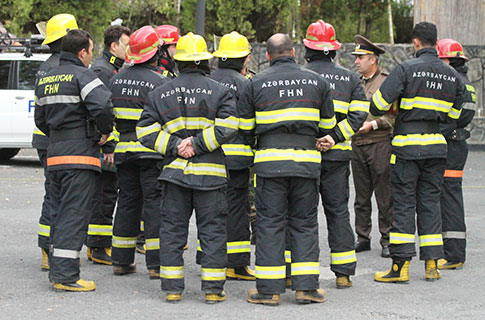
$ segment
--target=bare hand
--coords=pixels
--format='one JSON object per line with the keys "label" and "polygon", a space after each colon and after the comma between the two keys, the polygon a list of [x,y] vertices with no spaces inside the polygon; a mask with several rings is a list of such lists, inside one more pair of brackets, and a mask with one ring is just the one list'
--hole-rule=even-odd
{"label": "bare hand", "polygon": [[323,151],[324,152],[330,150],[335,144],[335,143],[334,139],[329,135],[324,136],[324,137],[317,139],[317,144],[316,146],[319,151]]}
{"label": "bare hand", "polygon": [[365,134],[373,130],[373,127],[371,122],[367,121],[368,122],[364,122],[364,123],[360,129],[358,131],[359,134]]}
{"label": "bare hand", "polygon": [[177,147],[178,151],[178,155],[183,157],[187,159],[194,156],[195,155],[195,151],[193,147],[192,142],[193,137],[189,137],[181,141]]}
{"label": "bare hand", "polygon": [[103,156],[103,160],[106,165],[107,168],[112,169],[114,165],[114,153],[104,153]]}
{"label": "bare hand", "polygon": [[102,134],[100,139],[98,143],[98,145],[102,146],[103,145],[107,142],[108,139],[110,134]]}

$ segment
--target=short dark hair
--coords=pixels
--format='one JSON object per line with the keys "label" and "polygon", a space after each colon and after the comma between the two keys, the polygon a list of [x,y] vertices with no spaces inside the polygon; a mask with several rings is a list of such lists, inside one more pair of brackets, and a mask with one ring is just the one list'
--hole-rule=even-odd
{"label": "short dark hair", "polygon": [[82,49],[86,49],[86,51],[89,51],[91,36],[87,31],[79,29],[75,29],[69,31],[66,36],[63,37],[62,42],[62,50],[73,53],[76,56]]}
{"label": "short dark hair", "polygon": [[111,26],[106,29],[104,33],[104,41],[105,49],[109,49],[112,43],[114,42],[118,43],[120,38],[124,34],[130,37],[131,33],[131,32],[130,28],[124,26],[114,25],[116,26]]}
{"label": "short dark hair", "polygon": [[432,23],[424,21],[419,23],[414,26],[413,33],[413,38],[415,38],[419,39],[424,46],[435,46],[437,41],[437,30],[436,26]]}
{"label": "short dark hair", "polygon": [[291,39],[288,34],[278,33],[270,37],[267,42],[267,51],[270,56],[274,58],[281,56],[285,56],[291,54],[293,47],[293,43]]}

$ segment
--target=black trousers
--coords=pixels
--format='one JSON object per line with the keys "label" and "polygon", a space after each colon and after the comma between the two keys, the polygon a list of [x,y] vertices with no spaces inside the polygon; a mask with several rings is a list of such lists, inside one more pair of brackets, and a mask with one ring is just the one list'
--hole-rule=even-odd
{"label": "black trousers", "polygon": [[79,257],[81,249],[86,239],[88,224],[90,216],[92,204],[92,199],[95,188],[95,181],[97,173],[91,170],[70,169],[68,170],[48,171],[50,177],[51,205],[49,209],[51,216],[51,226],[50,239],[51,243],[50,258],[50,266],[49,279],[54,282],[67,283],[75,282],[80,279]]}
{"label": "black trousers", "polygon": [[291,249],[291,267],[292,289],[297,290],[313,290],[319,288],[319,255],[318,230],[318,190],[317,179],[302,178],[298,177],[264,178],[256,176],[256,193],[257,223],[256,228],[257,232],[256,251],[256,285],[259,292],[265,294],[279,294],[285,292],[285,280],[287,276],[285,263],[286,229],[290,237],[288,245]]}
{"label": "black trousers", "polygon": [[50,243],[50,216],[49,209],[51,205],[50,186],[51,183],[49,174],[47,172],[47,162],[46,164],[47,156],[47,150],[40,149],[36,149],[42,166],[44,171],[45,180],[44,185],[44,192],[45,190],[41,211],[41,215],[39,221],[38,242],[38,246],[43,249],[49,251]]}
{"label": "black trousers", "polygon": [[113,229],[112,250],[112,259],[113,265],[128,265],[134,262],[135,250],[137,241],[137,237],[140,231],[140,221],[143,209],[144,215],[144,225],[146,241],[146,252],[145,256],[147,268],[159,270],[159,236],[160,214],[159,206],[160,204],[160,192],[161,188],[158,179],[161,168],[161,161],[152,159],[137,159],[117,165],[119,192],[118,208],[117,207]]}
{"label": "black trousers", "polygon": [[320,192],[327,223],[328,237],[328,241],[331,252],[330,268],[335,274],[348,275],[354,275],[357,262],[355,251],[355,243],[354,234],[350,222],[348,205],[349,199],[349,176],[350,174],[349,161],[322,161],[322,167],[320,181]]}
{"label": "black trousers", "polygon": [[390,165],[389,163],[392,149],[390,141],[384,141],[375,143],[363,145],[352,145],[352,171],[355,188],[355,199],[354,203],[355,221],[355,229],[358,241],[371,240],[370,236],[372,228],[372,195],[375,194],[378,210],[378,225],[381,236],[380,241],[381,246],[389,246],[389,232],[391,221],[390,217],[391,211]]}
{"label": "black trousers", "polygon": [[393,258],[409,259],[416,255],[415,241],[416,223],[416,214],[420,246],[420,260],[438,259],[443,257],[443,248],[440,207],[440,188],[443,177],[446,160],[438,158],[415,160],[406,160],[398,158],[391,167],[391,181],[393,201],[393,209],[392,213],[393,221],[390,233],[390,253]]}
{"label": "black trousers", "polygon": [[201,290],[207,293],[220,293],[223,289],[226,277],[227,251],[226,236],[227,203],[224,189],[212,190],[198,190],[184,187],[168,182],[163,182],[161,207],[160,242],[160,264],[161,288],[164,293],[180,293],[185,289],[184,278],[184,268],[183,249],[187,241],[189,221],[193,211],[195,209],[198,233],[203,254],[201,258]]}
{"label": "black trousers", "polygon": [[96,185],[96,191],[93,198],[93,206],[91,218],[88,228],[87,245],[89,247],[98,247],[107,248],[111,247],[113,214],[118,196],[117,187],[117,177],[115,172],[112,172],[103,170],[101,174],[97,176]]}
{"label": "black trousers", "polygon": [[466,230],[462,183],[463,170],[466,162],[469,149],[466,141],[462,141],[448,140],[448,151],[444,178],[441,187],[441,207],[442,229],[444,248],[444,258],[449,261],[456,262],[464,262],[466,258]]}

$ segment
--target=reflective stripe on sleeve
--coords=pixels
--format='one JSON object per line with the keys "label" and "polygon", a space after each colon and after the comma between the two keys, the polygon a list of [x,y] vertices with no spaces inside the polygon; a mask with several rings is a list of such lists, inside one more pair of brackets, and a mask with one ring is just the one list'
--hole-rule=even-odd
{"label": "reflective stripe on sleeve", "polygon": [[319,275],[320,272],[319,267],[319,262],[298,262],[294,263],[291,263],[291,276],[302,275]]}
{"label": "reflective stripe on sleeve", "polygon": [[437,133],[435,134],[418,134],[398,135],[394,136],[392,142],[392,146],[399,147],[409,146],[413,145],[417,145],[421,146],[439,144],[448,144],[442,134]]}
{"label": "reflective stripe on sleeve", "polygon": [[159,242],[159,238],[152,238],[150,239],[146,239],[145,242],[146,246],[146,250],[159,250],[160,248]]}
{"label": "reflective stripe on sleeve", "polygon": [[272,161],[285,161],[304,162],[321,163],[321,155],[319,151],[315,150],[305,150],[283,149],[266,149],[262,150],[256,150],[255,156],[254,163],[258,163]]}
{"label": "reflective stripe on sleeve", "polygon": [[161,278],[170,279],[180,279],[184,278],[184,266],[160,266],[160,276]]}
{"label": "reflective stripe on sleeve", "polygon": [[115,149],[115,153],[137,152],[149,152],[153,153],[157,151],[155,151],[146,147],[143,145],[138,141],[129,141],[125,142],[123,141],[117,143]]}
{"label": "reflective stripe on sleeve", "polygon": [[273,124],[278,122],[291,121],[313,121],[320,122],[319,110],[312,108],[288,108],[284,109],[269,111],[256,111],[256,124]]}
{"label": "reflective stripe on sleeve", "polygon": [[263,279],[285,279],[286,277],[286,267],[285,265],[281,266],[259,266],[255,265],[256,278]]}
{"label": "reflective stripe on sleeve", "polygon": [[136,130],[137,138],[139,139],[152,133],[158,132],[161,131],[161,125],[158,123],[154,123],[150,125],[145,127],[138,127],[137,125]]}
{"label": "reflective stripe on sleeve", "polygon": [[256,123],[255,118],[248,119],[240,118],[239,121],[239,129],[242,130],[251,130],[255,128]]}
{"label": "reflective stripe on sleeve", "polygon": [[171,134],[167,132],[163,131],[159,132],[159,133],[154,146],[157,151],[163,155],[166,153],[169,140],[171,136]]}
{"label": "reflective stripe on sleeve", "polygon": [[351,127],[349,123],[348,124],[348,119],[344,119],[344,120],[339,122],[337,125],[345,139],[345,140],[349,140],[355,132],[354,131]]}
{"label": "reflective stripe on sleeve", "polygon": [[413,234],[396,233],[390,232],[389,236],[390,238],[389,243],[392,244],[397,244],[414,243],[415,239],[415,235]]}
{"label": "reflective stripe on sleeve", "polygon": [[216,118],[215,121],[215,126],[219,126],[224,127],[235,130],[238,130],[239,124],[238,118],[231,116],[224,119]]}
{"label": "reflective stripe on sleeve", "polygon": [[134,248],[136,247],[137,239],[136,237],[125,237],[113,236],[112,241],[112,246],[118,248]]}
{"label": "reflective stripe on sleeve", "polygon": [[447,231],[442,233],[442,238],[447,239],[466,239],[466,232],[456,231]]}
{"label": "reflective stripe on sleeve", "polygon": [[242,144],[223,144],[222,147],[223,151],[226,156],[247,156],[251,157],[254,156],[253,150],[250,146]]}
{"label": "reflective stripe on sleeve", "polygon": [[349,112],[353,112],[358,111],[369,113],[369,107],[370,103],[367,101],[356,100],[352,100],[349,106]]}
{"label": "reflective stripe on sleeve", "polygon": [[226,280],[226,269],[224,268],[201,268],[201,279],[204,281],[222,281]]}
{"label": "reflective stripe on sleeve", "polygon": [[350,151],[352,150],[351,141],[347,140],[346,141],[340,142],[334,145],[331,149],[334,150],[339,150]]}
{"label": "reflective stripe on sleeve", "polygon": [[372,97],[372,101],[373,101],[378,110],[384,111],[388,111],[390,108],[390,103],[388,103],[382,96],[382,92],[381,94],[380,89],[378,89]]}
{"label": "reflective stripe on sleeve", "polygon": [[92,90],[101,85],[103,85],[103,82],[98,78],[96,78],[84,86],[81,90],[80,95],[83,101]]}
{"label": "reflective stripe on sleeve", "polygon": [[420,243],[420,247],[431,246],[439,246],[443,245],[442,234],[432,234],[430,235],[423,235],[419,236]]}
{"label": "reflective stripe on sleeve", "polygon": [[227,177],[227,173],[225,165],[209,163],[191,163],[184,159],[177,158],[168,165],[164,166],[164,169],[167,168],[183,170],[184,174],[203,175],[210,175],[222,177]]}
{"label": "reflective stripe on sleeve", "polygon": [[78,259],[80,256],[80,251],[64,249],[53,248],[53,256],[56,257],[61,258]]}
{"label": "reflective stripe on sleeve", "polygon": [[38,235],[48,237],[50,236],[50,226],[48,225],[40,224],[39,222],[39,226]]}
{"label": "reflective stripe on sleeve", "polygon": [[89,224],[88,229],[88,233],[86,234],[94,236],[96,235],[103,236],[112,236],[112,226],[110,225],[99,225]]}
{"label": "reflective stripe on sleeve", "polygon": [[192,130],[199,130],[208,128],[214,126],[214,121],[204,117],[179,117],[166,123],[162,126],[162,130],[164,130],[172,134],[178,131],[183,129]]}
{"label": "reflective stripe on sleeve", "polygon": [[227,242],[227,254],[246,253],[250,253],[251,251],[251,246],[250,241],[237,241],[233,242]]}
{"label": "reflective stripe on sleeve", "polygon": [[211,152],[220,147],[220,145],[216,139],[214,127],[212,127],[210,128],[204,129],[202,133],[203,135],[203,139],[207,149]]}
{"label": "reflective stripe on sleeve", "polygon": [[334,115],[333,117],[329,119],[321,118],[319,123],[319,127],[323,129],[332,129],[336,124],[336,118]]}
{"label": "reflective stripe on sleeve", "polygon": [[355,250],[350,250],[352,251],[343,252],[339,252],[331,253],[331,264],[337,265],[338,264],[343,264],[357,262]]}
{"label": "reflective stripe on sleeve", "polygon": [[459,118],[461,114],[461,110],[463,109],[458,109],[460,110],[453,108],[452,107],[448,113],[448,116],[453,119],[455,119],[455,120]]}
{"label": "reflective stripe on sleeve", "polygon": [[115,116],[117,119],[130,120],[139,120],[143,111],[143,109],[139,108],[125,108],[115,107],[113,109]]}
{"label": "reflective stripe on sleeve", "polygon": [[349,107],[349,103],[344,101],[336,100],[334,98],[333,102],[334,106],[334,111],[337,112],[341,113],[346,115],[348,112]]}

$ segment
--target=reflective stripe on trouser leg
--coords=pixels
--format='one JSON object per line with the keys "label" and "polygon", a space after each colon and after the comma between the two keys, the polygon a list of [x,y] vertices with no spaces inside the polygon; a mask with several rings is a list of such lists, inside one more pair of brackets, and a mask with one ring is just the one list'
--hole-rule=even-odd
{"label": "reflective stripe on trouser leg", "polygon": [[420,241],[420,260],[439,259],[443,257],[443,250],[442,231],[440,207],[440,189],[446,162],[446,159],[427,159],[420,162],[420,177],[417,184],[416,196],[417,208],[416,206],[418,232]]}
{"label": "reflective stripe on trouser leg", "polygon": [[49,172],[52,184],[51,185],[52,204],[50,212],[52,213],[51,237],[52,249],[50,255],[50,268],[49,277],[52,282],[69,283],[75,282],[80,279],[79,272],[79,253],[83,245],[86,238],[89,218],[90,218],[91,201],[95,186],[95,178],[96,172],[89,170],[70,169]]}
{"label": "reflective stripe on trouser leg", "polygon": [[93,200],[93,205],[92,214],[88,230],[88,234],[86,244],[89,247],[98,247],[107,248],[111,247],[112,230],[113,220],[113,213],[117,198],[117,179],[115,173],[106,171],[103,170],[101,174],[97,176],[96,187],[96,191]]}
{"label": "reflective stripe on trouser leg", "polygon": [[250,243],[249,218],[250,209],[249,204],[249,168],[242,170],[230,170],[229,175],[230,179],[226,193],[228,207],[227,226],[227,241],[228,267],[240,267],[250,265],[250,254],[251,250]]}
{"label": "reflective stripe on trouser leg", "polygon": [[[202,290],[206,293],[218,293],[222,291],[225,282],[225,268],[227,264],[227,237],[226,232],[227,210],[227,204],[226,195],[223,189],[205,191],[201,190],[193,190],[193,202],[196,214],[196,219],[199,239],[203,254],[201,259],[202,275]],[[221,270],[224,270],[223,276]]]}
{"label": "reflective stripe on trouser leg", "polygon": [[[142,213],[143,204],[143,200],[141,188],[139,180],[139,171],[137,166],[132,162],[119,164],[117,168],[119,192],[119,197],[113,227],[112,257],[113,265],[128,265],[134,262],[134,258],[136,245],[136,238],[139,233],[140,218]],[[123,243],[117,241],[117,239],[130,242]]]}
{"label": "reflective stripe on trouser leg", "polygon": [[352,257],[352,253],[355,248],[354,236],[350,222],[348,206],[349,198],[349,176],[350,174],[349,161],[323,161],[320,182],[320,192],[327,222],[328,238],[331,253],[336,254],[345,253],[345,259],[339,260],[332,257],[330,267],[333,272],[346,275],[355,275],[356,261]]}
{"label": "reflective stripe on trouser leg", "polygon": [[37,149],[37,152],[44,171],[45,180],[44,183],[44,196],[41,211],[41,215],[39,219],[38,243],[38,247],[49,251],[50,243],[49,234],[50,236],[50,215],[49,211],[51,199],[50,192],[50,183],[51,185],[50,177],[47,172],[46,168],[47,150]]}

